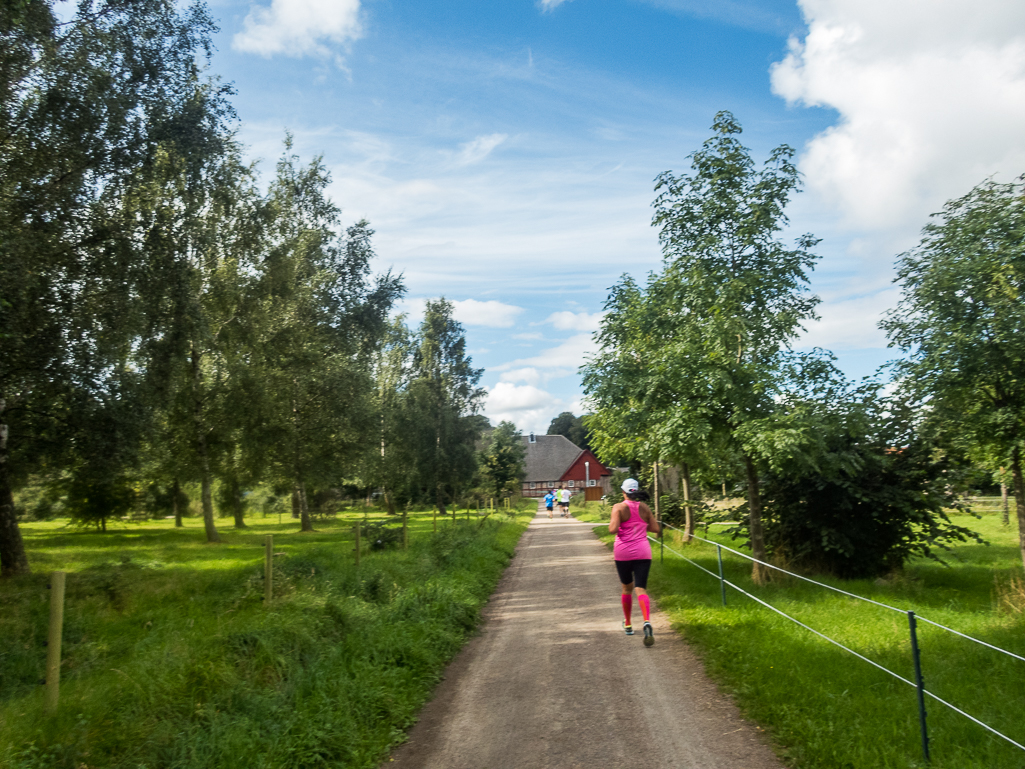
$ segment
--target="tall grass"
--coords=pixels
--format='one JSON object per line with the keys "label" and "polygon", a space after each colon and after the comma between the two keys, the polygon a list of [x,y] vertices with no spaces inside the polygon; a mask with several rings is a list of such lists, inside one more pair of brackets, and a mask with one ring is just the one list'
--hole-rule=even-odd
{"label": "tall grass", "polygon": [[[722,607],[718,581],[667,552],[660,566],[657,547],[650,585],[660,607],[701,656],[711,676],[735,696],[743,711],[769,731],[784,762],[793,769],[905,769],[924,765],[914,689],[728,588],[728,606]],[[959,515],[957,523],[976,528],[991,545],[962,544],[945,555],[946,565],[920,559],[887,579],[854,581],[815,578],[841,589],[907,610],[1025,657],[1025,623],[1021,611],[1021,565],[1016,526],[1002,526],[999,513],[984,513],[981,520]],[[725,577],[777,608],[908,679],[914,680],[907,617],[791,578],[777,579],[762,588],[752,585],[748,561],[725,554]],[[1025,743],[1025,664],[920,622],[919,639],[926,688],[1019,742]],[[1025,753],[937,703],[926,700],[933,767],[937,769],[1019,769],[1025,765]],[[716,573],[715,547],[700,543],[684,545],[671,536],[666,544]],[[713,529],[710,538],[736,548],[737,544]],[[595,531],[609,541],[603,526]],[[596,508],[585,514],[597,520]]]}
{"label": "tall grass", "polygon": [[[409,550],[364,551],[359,570],[355,569],[350,520],[320,524],[318,533],[302,535],[294,527],[255,518],[249,531],[224,531],[224,545],[204,545],[199,522],[177,531],[162,524],[133,525],[104,534],[75,532],[56,523],[28,524],[22,529],[36,575],[0,582],[0,765],[13,769],[131,767],[239,767],[373,767],[402,735],[437,681],[445,665],[471,632],[527,521],[496,515],[486,522],[445,519],[434,534],[431,514],[411,515]],[[47,571],[68,570],[60,710],[53,716],[45,714],[39,680],[43,677],[48,604]],[[262,544],[266,533],[275,533],[275,603],[263,607]]]}

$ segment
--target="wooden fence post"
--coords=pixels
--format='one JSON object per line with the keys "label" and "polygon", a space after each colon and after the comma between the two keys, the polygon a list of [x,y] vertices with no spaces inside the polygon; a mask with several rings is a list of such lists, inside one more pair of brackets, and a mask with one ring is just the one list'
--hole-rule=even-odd
{"label": "wooden fence post", "polygon": [[269,606],[273,598],[273,535],[265,535],[265,606]]}
{"label": "wooden fence post", "polygon": [[63,618],[66,573],[59,571],[52,573],[50,585],[51,591],[46,667],[46,686],[45,699],[46,709],[52,713],[56,711],[58,705],[59,693]]}

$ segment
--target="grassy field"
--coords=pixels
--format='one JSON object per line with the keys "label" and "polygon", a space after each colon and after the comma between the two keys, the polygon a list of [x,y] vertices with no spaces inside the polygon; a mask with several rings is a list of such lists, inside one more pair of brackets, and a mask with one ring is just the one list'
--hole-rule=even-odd
{"label": "grassy field", "polygon": [[[34,574],[0,582],[0,765],[7,769],[207,767],[374,767],[402,734],[432,690],[445,665],[475,628],[480,611],[511,555],[530,515],[495,515],[484,523],[464,513],[438,521],[436,534],[431,512],[410,515],[409,549],[372,550],[373,540],[364,536],[360,569],[354,563],[353,523],[385,520],[383,513],[344,516],[316,524],[317,532],[300,535],[296,521],[255,517],[242,532],[221,521],[222,545],[205,545],[201,521],[188,518],[184,529],[174,529],[172,521],[109,525],[107,534],[69,529],[62,521],[25,524],[22,528]],[[45,714],[41,681],[45,674],[49,571],[68,571],[60,707],[55,716]],[[275,535],[275,599],[270,609],[263,606],[263,544],[266,533]]]}
{"label": "grassy field", "polygon": [[[744,712],[768,730],[782,758],[791,769],[901,769],[924,766],[914,689],[728,588],[728,606],[722,607],[719,582],[667,551],[660,565],[657,547],[650,586],[659,606],[702,657],[710,674],[735,697]],[[977,529],[990,545],[963,544],[944,556],[948,566],[925,560],[914,561],[904,572],[879,581],[820,580],[844,590],[906,610],[1025,657],[1025,625],[1021,584],[1022,566],[1013,511],[1011,526],[1002,526],[999,513],[984,512],[980,520],[963,514],[955,522]],[[922,623],[918,626],[926,689],[1025,745],[1025,663]],[[725,577],[795,618],[908,679],[914,679],[907,617],[788,577],[761,588],[751,585],[749,563],[737,556],[725,554]],[[1019,769],[1025,765],[1025,753],[941,705],[927,700],[928,722],[933,767],[937,769]],[[665,544],[716,573],[715,547],[701,543],[682,545],[671,535]],[[709,538],[737,549],[737,544],[713,529]],[[591,504],[581,517],[599,521],[597,504]]]}

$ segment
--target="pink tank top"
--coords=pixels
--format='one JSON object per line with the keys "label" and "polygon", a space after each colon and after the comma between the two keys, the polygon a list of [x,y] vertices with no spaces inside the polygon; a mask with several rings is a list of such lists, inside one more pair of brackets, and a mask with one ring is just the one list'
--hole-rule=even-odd
{"label": "pink tank top", "polygon": [[620,523],[616,536],[613,553],[615,561],[643,560],[652,558],[650,543],[647,538],[647,523],[639,514],[640,501],[628,501],[629,517]]}

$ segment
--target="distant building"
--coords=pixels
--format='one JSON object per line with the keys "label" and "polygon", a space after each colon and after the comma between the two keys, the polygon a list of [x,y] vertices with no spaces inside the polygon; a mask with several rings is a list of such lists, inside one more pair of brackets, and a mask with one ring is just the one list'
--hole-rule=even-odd
{"label": "distant building", "polygon": [[522,486],[522,495],[526,497],[541,497],[550,489],[567,488],[575,493],[585,489],[586,499],[598,499],[609,492],[609,482],[612,472],[598,461],[591,451],[580,448],[562,435],[531,435],[522,437],[526,448],[525,463],[525,474]]}

